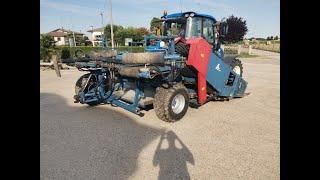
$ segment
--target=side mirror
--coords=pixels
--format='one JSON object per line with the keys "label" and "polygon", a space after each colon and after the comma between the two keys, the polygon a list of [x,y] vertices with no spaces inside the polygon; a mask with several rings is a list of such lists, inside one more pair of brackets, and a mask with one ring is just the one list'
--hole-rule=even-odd
{"label": "side mirror", "polygon": [[228,25],[225,21],[224,23],[221,23],[220,28],[220,33],[219,33],[221,37],[225,37],[228,33]]}

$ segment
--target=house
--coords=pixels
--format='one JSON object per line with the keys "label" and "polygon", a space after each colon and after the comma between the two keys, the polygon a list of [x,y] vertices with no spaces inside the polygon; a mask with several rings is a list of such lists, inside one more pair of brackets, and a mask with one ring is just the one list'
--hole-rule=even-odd
{"label": "house", "polygon": [[82,33],[69,30],[67,30],[62,28],[58,28],[46,34],[53,37],[56,45],[58,46],[63,45],[73,45],[73,33],[75,37],[75,38],[82,37],[83,37],[84,34]]}
{"label": "house", "polygon": [[93,29],[93,28],[90,30],[86,32],[90,32],[91,33],[91,37],[92,45],[95,46],[100,46],[102,42],[103,38],[102,40],[103,31],[104,33],[104,28],[102,27],[103,28],[99,28]]}

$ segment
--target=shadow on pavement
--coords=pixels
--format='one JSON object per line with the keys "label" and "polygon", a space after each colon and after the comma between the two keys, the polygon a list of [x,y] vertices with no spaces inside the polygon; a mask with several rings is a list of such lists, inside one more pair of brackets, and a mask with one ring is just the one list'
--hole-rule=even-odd
{"label": "shadow on pavement", "polygon": [[[190,179],[190,176],[187,169],[187,162],[191,163],[193,166],[195,163],[195,161],[191,152],[177,136],[172,130],[168,132],[161,135],[160,141],[155,152],[153,160],[153,165],[156,166],[160,165],[159,166],[160,169],[158,179],[161,180],[185,179]],[[166,149],[161,148],[165,139],[167,140],[168,146]],[[182,148],[177,148],[176,141],[181,147]]]}
{"label": "shadow on pavement", "polygon": [[[137,160],[139,154],[145,146],[162,134],[162,130],[149,127],[139,124],[126,115],[107,109],[103,109],[99,107],[91,107],[84,105],[81,107],[73,107],[68,105],[63,97],[55,94],[45,93],[40,93],[40,179],[127,179],[137,170]],[[169,151],[160,151],[157,156],[162,171],[166,170],[166,166],[170,167],[174,165],[173,161],[175,156],[182,158],[179,154],[188,156],[184,158],[190,158],[190,154],[186,154],[186,149],[178,151],[176,148]],[[172,134],[167,137],[171,140],[177,137]],[[182,163],[182,168],[186,165]],[[180,160],[185,162],[186,159]],[[180,171],[187,170],[182,169]]]}

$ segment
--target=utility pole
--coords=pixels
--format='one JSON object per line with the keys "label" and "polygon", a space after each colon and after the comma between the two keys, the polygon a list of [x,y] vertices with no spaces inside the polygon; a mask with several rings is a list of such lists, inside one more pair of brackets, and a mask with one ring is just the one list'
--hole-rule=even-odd
{"label": "utility pole", "polygon": [[93,26],[89,26],[91,27],[91,41],[94,48],[94,43],[93,30]]}
{"label": "utility pole", "polygon": [[76,44],[74,32],[73,30],[73,35],[74,45],[76,48]]}
{"label": "utility pole", "polygon": [[[74,31],[72,31],[73,37],[74,48],[75,46],[76,48],[76,44]],[[71,28],[73,28],[72,17],[71,15],[70,19],[71,23],[70,23],[72,27]],[[71,31],[70,29],[68,30]],[[71,43],[70,42],[70,44],[71,44]]]}
{"label": "utility pole", "polygon": [[[104,33],[102,30],[101,34],[102,46],[104,49],[106,45],[105,46],[106,43],[105,37],[106,38],[105,36],[104,38]],[[102,29],[104,27],[103,20],[103,12],[100,13],[101,17],[101,21],[102,19],[101,24]]]}
{"label": "utility pole", "polygon": [[103,12],[100,12],[101,18],[101,22],[103,28]]}
{"label": "utility pole", "polygon": [[111,26],[111,39],[112,49],[114,49],[114,39],[113,35],[114,37],[113,32],[113,26],[112,11],[112,4],[111,0],[109,0],[110,12],[110,20],[111,24],[110,22]]}

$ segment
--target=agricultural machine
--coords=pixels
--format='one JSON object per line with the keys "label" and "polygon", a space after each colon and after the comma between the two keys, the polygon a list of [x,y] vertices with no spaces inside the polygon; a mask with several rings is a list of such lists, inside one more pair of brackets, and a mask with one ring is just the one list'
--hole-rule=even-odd
{"label": "agricultural machine", "polygon": [[141,110],[146,108],[153,107],[158,118],[168,122],[174,122],[182,118],[187,112],[189,105],[197,108],[207,102],[214,100],[228,100],[234,98],[242,97],[246,95],[245,91],[248,83],[242,78],[243,68],[241,63],[237,58],[233,58],[226,63],[222,48],[220,46],[220,40],[227,32],[227,24],[216,21],[213,16],[191,12],[183,12],[185,13],[164,14],[161,18],[162,26],[162,31],[160,35],[153,35],[145,36],[145,52],[141,53],[118,53],[114,50],[102,50],[98,52],[92,52],[79,59],[75,66],[80,70],[89,72],[79,78],[75,86],[75,103],[87,104],[91,106],[102,104],[110,104],[121,107],[138,115],[142,115]]}

